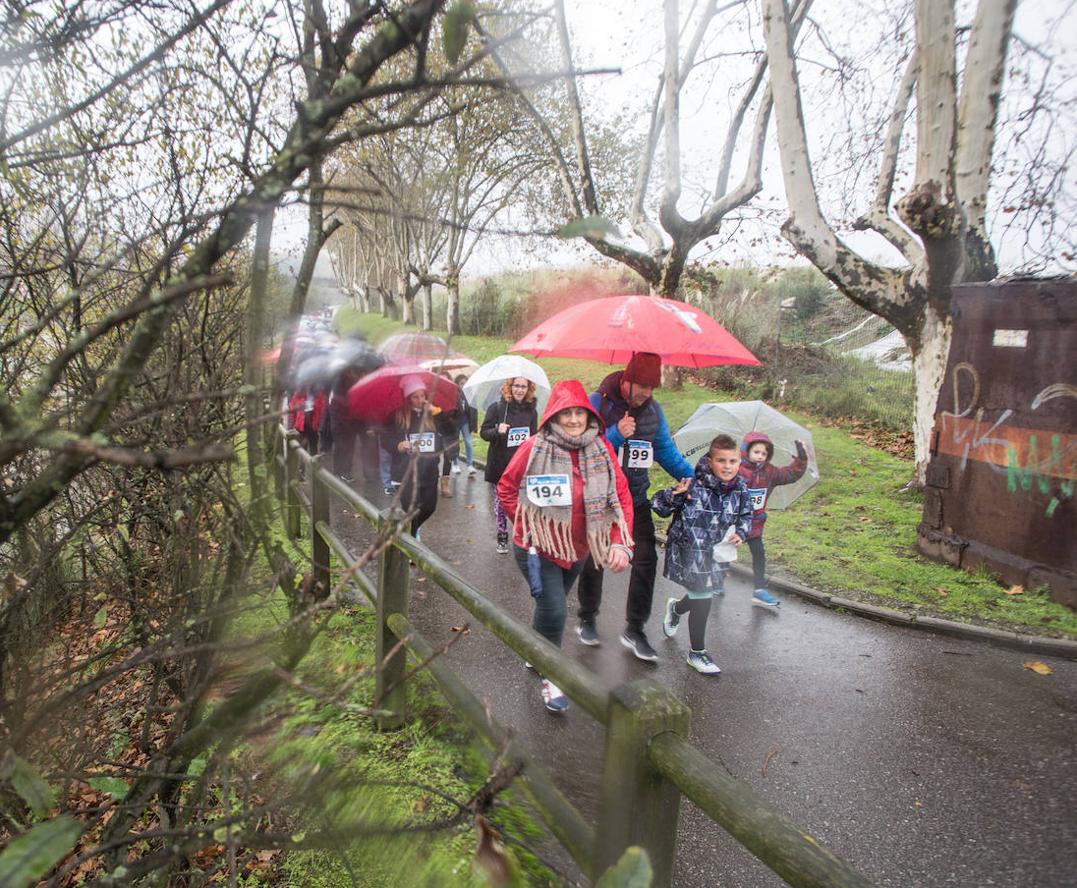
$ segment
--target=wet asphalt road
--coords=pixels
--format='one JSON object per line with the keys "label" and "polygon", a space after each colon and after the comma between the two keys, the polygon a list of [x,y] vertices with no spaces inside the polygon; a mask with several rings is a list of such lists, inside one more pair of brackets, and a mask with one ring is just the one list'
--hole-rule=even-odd
{"label": "wet asphalt road", "polygon": [[[673,641],[662,637],[661,606],[678,588],[659,577],[648,635],[661,656],[656,666],[637,661],[619,642],[628,578],[608,574],[598,626],[603,646],[587,649],[574,637],[574,599],[564,642],[565,653],[594,670],[609,687],[647,675],[668,686],[692,708],[691,740],[721,767],[745,781],[787,817],[881,886],[1077,886],[1077,663],[1042,657],[1054,673],[1043,677],[1023,668],[1028,654],[864,620],[786,597],[779,613],[749,605],[750,588],[737,580],[712,608],[707,645],[723,671],[721,677],[700,676],[683,663],[688,644],[686,626]],[[411,620],[435,645],[447,639],[450,627],[467,621],[473,630],[448,653],[453,666],[505,726],[513,727],[574,803],[592,818],[597,807],[603,747],[602,728],[576,706],[560,717],[542,708],[538,679],[522,662],[421,573],[414,573]],[[495,554],[491,488],[479,477],[454,476],[456,496],[441,502],[423,529],[423,541],[500,606],[525,623],[530,621],[530,595],[511,557]],[[683,803],[674,883],[685,888],[778,886],[785,884],[687,801]],[[331,522],[338,534],[355,545],[370,537],[365,523],[336,508]],[[379,487],[357,485],[378,506],[387,503]]]}

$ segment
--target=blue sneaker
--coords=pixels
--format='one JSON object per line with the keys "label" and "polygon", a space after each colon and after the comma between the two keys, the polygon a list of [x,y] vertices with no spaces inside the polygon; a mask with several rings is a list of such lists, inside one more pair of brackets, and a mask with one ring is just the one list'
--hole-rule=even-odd
{"label": "blue sneaker", "polygon": [[770,593],[767,589],[760,588],[753,591],[752,604],[770,608],[778,608],[781,604],[780,600]]}

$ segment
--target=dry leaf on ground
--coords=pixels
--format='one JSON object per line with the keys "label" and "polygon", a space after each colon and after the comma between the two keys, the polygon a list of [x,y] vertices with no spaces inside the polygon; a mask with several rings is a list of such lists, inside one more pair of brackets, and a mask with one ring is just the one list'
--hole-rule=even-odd
{"label": "dry leaf on ground", "polygon": [[1027,661],[1023,663],[1024,668],[1041,675],[1050,675],[1053,671],[1049,666],[1041,661]]}

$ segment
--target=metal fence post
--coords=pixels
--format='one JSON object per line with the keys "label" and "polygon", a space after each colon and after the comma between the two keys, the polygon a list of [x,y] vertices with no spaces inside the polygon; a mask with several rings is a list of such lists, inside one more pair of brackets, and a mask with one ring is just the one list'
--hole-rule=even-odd
{"label": "metal fence post", "polygon": [[330,519],[329,492],[317,475],[321,467],[322,455],[313,457],[311,464],[312,552],[315,586],[315,597],[320,600],[328,597],[331,590],[330,559],[329,545],[319,529],[319,524],[328,528]]}
{"label": "metal fence post", "polygon": [[607,725],[605,757],[592,877],[596,880],[618,861],[628,847],[636,845],[646,849],[654,872],[653,885],[660,888],[671,884],[681,794],[679,789],[655,769],[650,760],[648,749],[651,738],[665,731],[687,736],[690,711],[672,692],[648,678],[625,684],[611,692]]}
{"label": "metal fence post", "polygon": [[291,442],[296,436],[294,432],[289,432],[285,439],[285,481],[284,518],[285,530],[289,540],[295,541],[300,534],[301,508],[299,495],[293,486],[299,477],[299,458],[296,448],[292,447]]}
{"label": "metal fence post", "polygon": [[[378,717],[378,727],[384,731],[401,727],[406,717],[406,694],[405,681],[407,652],[402,644],[389,656],[399,641],[386,622],[389,614],[398,613],[408,619],[409,565],[407,556],[395,546],[388,545],[380,557],[379,587],[376,614],[377,618],[376,671],[376,696],[379,708],[393,712],[391,716]],[[388,521],[382,521],[382,532],[388,531]]]}

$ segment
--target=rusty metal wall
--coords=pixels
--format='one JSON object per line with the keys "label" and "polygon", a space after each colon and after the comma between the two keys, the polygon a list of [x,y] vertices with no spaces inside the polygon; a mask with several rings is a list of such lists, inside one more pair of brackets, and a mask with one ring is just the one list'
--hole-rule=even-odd
{"label": "rusty metal wall", "polygon": [[1077,508],[1073,499],[1077,467],[1077,279],[1018,280],[955,287],[953,341],[936,414],[922,521],[918,528],[918,547],[924,554],[970,570],[983,564],[1004,583],[1049,587],[1053,598],[1077,608]]}

